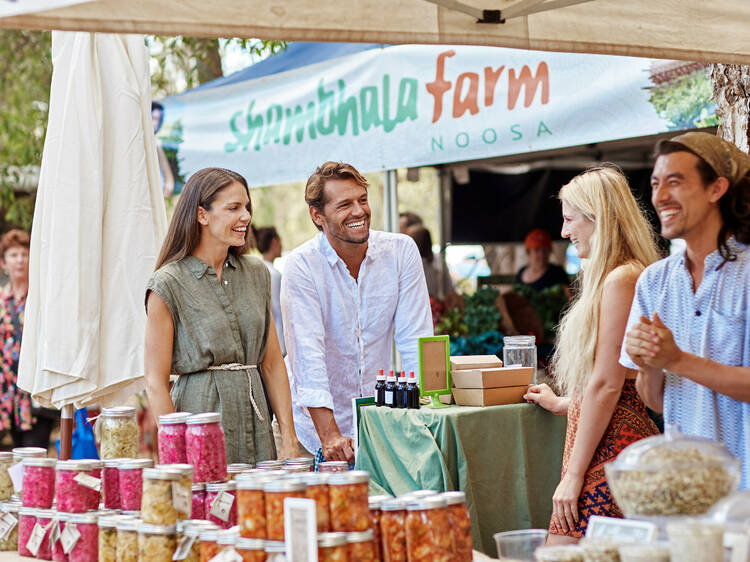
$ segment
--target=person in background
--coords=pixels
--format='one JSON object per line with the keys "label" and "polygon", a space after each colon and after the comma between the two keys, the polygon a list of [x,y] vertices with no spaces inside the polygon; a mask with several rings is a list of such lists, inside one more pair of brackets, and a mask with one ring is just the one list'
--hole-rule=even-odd
{"label": "person in background", "polygon": [[[196,172],[189,178],[178,201],[152,277],[147,284],[146,299],[145,375],[147,396],[154,419],[176,410],[195,413],[219,412],[226,437],[227,463],[254,463],[264,460],[299,456],[292,414],[289,384],[271,313],[270,274],[259,259],[245,255],[251,242],[248,232],[252,216],[252,207],[246,179],[233,171],[218,168],[206,168]],[[271,427],[271,417],[261,381],[261,372],[272,409],[279,423],[282,446],[277,452]],[[171,372],[178,375],[170,395],[169,384]]]}
{"label": "person in background", "polygon": [[557,285],[569,286],[569,280],[566,271],[558,265],[550,264],[549,259],[552,247],[551,238],[548,232],[542,229],[534,229],[529,232],[525,238],[524,242],[527,259],[527,264],[518,271],[516,278],[517,283],[529,286],[537,291]]}
{"label": "person in background", "polygon": [[[157,155],[161,177],[163,182],[163,193],[164,197],[171,197],[174,192],[174,177],[170,165],[163,148],[161,140],[157,138],[156,141]],[[163,123],[164,117],[164,107],[161,103],[154,101],[151,106],[151,110],[153,130],[155,135],[159,131]]]}
{"label": "person in background", "polygon": [[24,447],[28,446],[48,448],[56,411],[34,407],[30,394],[17,388],[17,371],[23,331],[24,314],[29,282],[29,256],[30,238],[28,233],[17,228],[5,233],[0,239],[0,264],[10,280],[4,287],[0,288],[0,344],[2,351],[0,362],[2,369],[2,393],[0,403],[0,430],[9,431],[15,447]]}
{"label": "person in background", "polygon": [[622,517],[606,481],[603,467],[630,443],[658,432],[636,390],[635,381],[636,371],[622,366],[618,361],[628,315],[638,277],[646,266],[657,260],[659,256],[651,227],[638,205],[622,172],[614,166],[603,165],[583,172],[560,190],[563,218],[562,236],[570,240],[583,262],[580,290],[562,320],[552,365],[554,376],[564,391],[564,396],[558,396],[545,384],[531,386],[523,398],[559,415],[567,415],[568,421],[561,480],[553,495],[553,511],[548,542],[552,544],[575,542],[585,534],[590,515]]}
{"label": "person in background", "polygon": [[[421,258],[429,296],[432,298],[442,299],[445,294],[441,277],[442,275],[442,263],[437,256],[433,255],[432,244],[432,239],[429,230],[420,224],[408,228],[406,233],[415,241]],[[448,293],[453,292],[453,284],[449,280],[450,286]]]}
{"label": "person in background", "polygon": [[742,460],[741,489],[750,489],[750,294],[750,157],[732,144],[710,133],[690,132],[659,143],[656,148],[656,160],[651,178],[651,199],[660,221],[662,237],[685,240],[685,249],[648,267],[638,281],[620,362],[629,369],[638,369],[637,388],[647,405],[657,411],[663,411],[665,424],[677,424],[684,433],[723,442],[732,454]]}
{"label": "person in background", "polygon": [[367,180],[350,164],[325,161],[308,179],[305,195],[312,221],[321,232],[288,255],[282,280],[281,301],[294,401],[294,421],[301,444],[310,453],[330,461],[353,461],[353,439],[356,426],[352,411],[352,397],[372,396],[378,369],[390,369],[394,337],[402,359],[402,369],[418,371],[418,337],[433,335],[431,311],[421,260],[414,241],[406,235],[371,230]]}
{"label": "person in background", "polygon": [[275,259],[281,257],[282,251],[282,245],[280,237],[274,226],[253,228],[253,232],[259,252],[262,254],[264,263],[269,271],[271,278],[272,313],[274,320],[282,355],[286,357],[286,348],[284,339],[283,320],[281,313],[280,296],[281,282],[282,274],[274,267],[273,263]]}
{"label": "person in background", "polygon": [[399,214],[399,228],[401,234],[407,234],[408,229],[411,227],[423,224],[423,219],[418,214],[411,212],[406,211]]}

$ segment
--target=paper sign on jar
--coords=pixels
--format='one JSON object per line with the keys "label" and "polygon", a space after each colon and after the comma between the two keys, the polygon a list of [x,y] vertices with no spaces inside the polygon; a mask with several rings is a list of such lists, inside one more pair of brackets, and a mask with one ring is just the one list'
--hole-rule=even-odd
{"label": "paper sign on jar", "polygon": [[730,549],[731,554],[729,558],[730,562],[747,562],[750,557],[750,535],[737,532],[725,532],[723,542],[724,540],[724,547]]}
{"label": "paper sign on jar", "polygon": [[47,527],[49,530],[49,541],[50,547],[54,546],[60,537],[59,521],[53,519]]}
{"label": "paper sign on jar", "polygon": [[101,480],[99,479],[84,473],[79,473],[73,478],[77,483],[83,486],[99,492],[101,488]]}
{"label": "paper sign on jar", "polygon": [[173,505],[176,510],[188,516],[190,516],[192,508],[192,493],[190,489],[178,482],[172,482],[172,493]]}
{"label": "paper sign on jar", "polygon": [[232,546],[228,546],[221,551],[216,555],[209,560],[209,562],[243,562],[243,558]]}
{"label": "paper sign on jar", "polygon": [[8,512],[3,512],[0,516],[0,541],[5,541],[11,532],[18,522],[15,516]]}
{"label": "paper sign on jar", "polygon": [[234,501],[234,496],[222,490],[211,503],[210,514],[218,518],[223,521],[228,521],[230,511]]}
{"label": "paper sign on jar", "polygon": [[175,550],[175,552],[172,558],[173,561],[177,561],[184,560],[187,556],[191,549],[197,537],[188,535],[183,535],[180,539]]}
{"label": "paper sign on jar", "polygon": [[284,532],[287,562],[306,562],[317,559],[317,529],[316,506],[315,500],[311,499],[291,498],[284,498]]}
{"label": "paper sign on jar", "polygon": [[26,547],[33,556],[36,557],[42,542],[44,538],[45,532],[45,527],[43,527],[38,523],[36,523],[32,530],[32,531],[27,542]]}
{"label": "paper sign on jar", "polygon": [[23,464],[19,462],[8,469],[8,473],[11,479],[14,489],[17,494],[22,491],[23,481]]}
{"label": "paper sign on jar", "polygon": [[651,542],[656,538],[656,533],[657,529],[655,524],[643,521],[628,520],[599,516],[590,516],[589,523],[585,535],[586,538],[609,538],[620,539],[628,541]]}
{"label": "paper sign on jar", "polygon": [[80,538],[80,533],[75,525],[66,524],[60,536],[60,540],[65,554],[69,554],[72,549]]}

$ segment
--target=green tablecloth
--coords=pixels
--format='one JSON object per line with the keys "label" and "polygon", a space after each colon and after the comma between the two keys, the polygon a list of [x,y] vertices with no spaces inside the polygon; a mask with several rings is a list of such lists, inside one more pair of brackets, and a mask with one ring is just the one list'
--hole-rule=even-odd
{"label": "green tablecloth", "polygon": [[566,418],[552,415],[534,404],[514,404],[481,408],[454,406],[444,409],[403,410],[370,406],[362,409],[356,467],[371,473],[371,493],[386,493],[397,495],[418,489],[430,489],[439,491],[464,490],[471,517],[475,549],[496,556],[493,534],[500,531],[528,528],[547,528],[552,508],[551,499],[560,477]]}

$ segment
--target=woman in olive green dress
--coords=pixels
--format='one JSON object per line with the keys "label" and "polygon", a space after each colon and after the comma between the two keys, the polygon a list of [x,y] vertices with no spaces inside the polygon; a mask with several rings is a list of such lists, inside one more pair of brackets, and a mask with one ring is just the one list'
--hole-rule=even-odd
{"label": "woman in olive green dress", "polygon": [[[270,276],[262,260],[245,255],[251,242],[248,237],[252,208],[247,183],[242,176],[226,169],[208,168],[194,173],[186,183],[177,205],[153,275],[147,286],[146,299],[147,314],[145,367],[148,401],[154,417],[175,411],[202,412],[220,412],[226,439],[227,461],[252,463],[277,457],[268,409],[261,381],[261,372],[280,429],[282,444],[277,458],[297,457],[298,451],[292,416],[289,383],[271,313]],[[170,394],[169,381],[171,373],[179,375]]]}

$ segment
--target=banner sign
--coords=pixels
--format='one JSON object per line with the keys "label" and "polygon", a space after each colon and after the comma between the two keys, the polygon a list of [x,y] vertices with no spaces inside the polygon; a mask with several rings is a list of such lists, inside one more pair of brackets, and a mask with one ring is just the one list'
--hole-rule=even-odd
{"label": "banner sign", "polygon": [[[178,178],[183,179],[198,169],[209,166],[227,167],[246,176],[253,187],[306,179],[316,166],[327,160],[345,160],[364,172],[445,163],[523,153],[660,133],[671,130],[713,125],[716,119],[705,65],[677,62],[675,69],[664,68],[665,61],[637,58],[530,51],[490,47],[406,45],[377,48],[264,77],[220,87],[201,89],[165,99],[165,123],[159,134],[165,149],[175,151],[173,166],[179,163]],[[668,88],[687,88],[690,99],[672,103]],[[685,84],[683,66],[692,82]]]}

